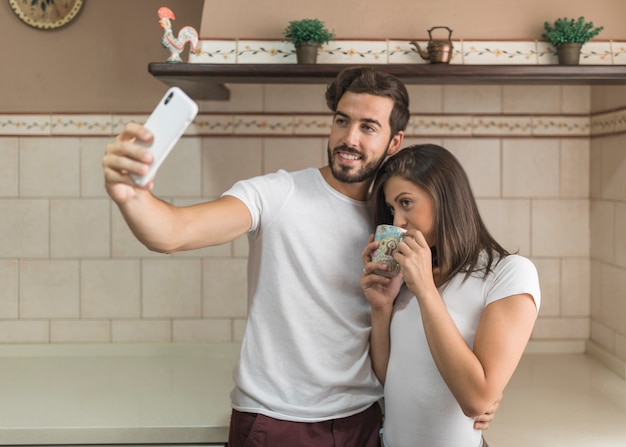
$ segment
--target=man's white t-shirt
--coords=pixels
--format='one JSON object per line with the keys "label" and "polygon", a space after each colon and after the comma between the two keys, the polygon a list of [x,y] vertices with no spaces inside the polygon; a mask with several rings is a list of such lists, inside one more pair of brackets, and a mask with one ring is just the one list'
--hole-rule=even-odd
{"label": "man's white t-shirt", "polygon": [[361,412],[381,398],[382,389],[372,370],[369,356],[370,308],[359,285],[362,267],[361,254],[371,231],[367,202],[355,201],[341,194],[328,185],[317,168],[290,173],[282,171],[239,182],[223,195],[238,197],[248,208],[253,219],[248,237],[250,246],[248,265],[248,319],[239,359],[233,374],[235,387],[231,395],[233,408],[240,411],[260,413],[274,418],[293,421],[312,422],[343,417]]}

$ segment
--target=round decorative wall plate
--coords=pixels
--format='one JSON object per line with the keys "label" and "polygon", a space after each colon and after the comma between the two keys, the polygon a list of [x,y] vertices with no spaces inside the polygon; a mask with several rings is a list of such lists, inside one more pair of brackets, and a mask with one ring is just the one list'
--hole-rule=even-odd
{"label": "round decorative wall plate", "polygon": [[18,17],[25,23],[35,28],[42,29],[53,29],[61,27],[67,24],[76,17],[83,4],[83,0],[9,0],[10,6]]}

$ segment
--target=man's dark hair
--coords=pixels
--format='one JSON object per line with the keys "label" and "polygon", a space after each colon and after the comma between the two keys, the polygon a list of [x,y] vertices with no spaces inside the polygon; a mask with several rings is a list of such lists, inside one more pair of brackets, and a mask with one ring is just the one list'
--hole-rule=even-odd
{"label": "man's dark hair", "polygon": [[381,70],[371,67],[353,67],[342,70],[333,81],[327,86],[326,95],[327,106],[336,113],[338,103],[343,95],[347,92],[368,94],[393,99],[394,105],[390,117],[391,136],[395,136],[399,132],[405,130],[410,116],[409,107],[409,96],[404,83],[394,76]]}

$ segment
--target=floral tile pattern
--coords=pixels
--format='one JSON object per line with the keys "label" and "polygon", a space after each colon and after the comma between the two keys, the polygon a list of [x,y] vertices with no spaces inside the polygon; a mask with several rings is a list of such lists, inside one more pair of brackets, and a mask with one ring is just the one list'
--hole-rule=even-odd
{"label": "floral tile pattern", "polygon": [[[626,109],[588,116],[555,115],[545,116],[511,115],[477,115],[413,114],[406,129],[406,137],[444,137],[477,136],[494,138],[524,136],[584,137],[626,132]],[[186,131],[185,136],[238,136],[327,136],[331,126],[331,116],[322,114],[238,114],[200,113]],[[0,115],[0,136],[64,136],[68,135],[87,136],[116,136],[128,122],[145,122],[147,115],[133,114],[105,115]]]}
{"label": "floral tile pattern", "polygon": [[611,50],[612,54],[613,64],[618,65],[626,65],[626,42],[622,42],[612,41],[611,44]]}
{"label": "floral tile pattern", "polygon": [[237,42],[234,40],[202,40],[197,51],[189,53],[189,63],[205,63],[218,64],[222,63],[229,64],[236,63],[237,57]]}
{"label": "floral tile pattern", "polygon": [[94,132],[102,134],[110,134],[112,131],[112,117],[109,115],[55,115],[52,119],[51,134],[56,135],[89,135]]}
{"label": "floral tile pattern", "polygon": [[537,64],[537,51],[536,42],[506,42],[484,41],[463,41],[463,48],[462,53],[463,64],[514,64],[518,65],[523,64]]}
{"label": "floral tile pattern", "polygon": [[544,116],[546,117],[533,118],[532,123],[532,134],[536,136],[588,136],[590,133],[590,121],[589,117]]}
{"label": "floral tile pattern", "polygon": [[341,40],[336,40],[322,46],[319,51],[318,56],[318,63],[353,63],[376,64],[386,64],[388,60],[387,45],[387,41],[363,41]]}
{"label": "floral tile pattern", "polygon": [[[533,40],[527,41],[490,41],[452,40],[453,48],[451,64],[464,64],[479,65],[506,64],[511,65],[558,64],[556,52],[552,45],[544,41]],[[296,63],[295,48],[291,42],[279,40],[220,40],[202,39],[197,53],[189,54],[189,63]],[[332,41],[321,47],[318,56],[318,63],[361,63],[384,64],[407,63],[425,64],[430,62],[421,57],[411,40],[370,40],[347,39]],[[626,64],[626,41],[592,41],[583,46],[581,54],[581,64],[591,65]],[[429,41],[426,39],[417,40],[417,44],[426,51]]]}
{"label": "floral tile pattern", "polygon": [[293,125],[294,135],[315,135],[326,136],[329,134],[332,122],[330,115],[321,115],[319,116],[312,115],[300,116],[295,117]]}
{"label": "floral tile pattern", "polygon": [[49,135],[51,127],[51,115],[0,115],[0,135]]}
{"label": "floral tile pattern", "polygon": [[469,116],[456,116],[447,115],[443,116],[424,116],[412,117],[409,123],[408,130],[411,136],[431,135],[432,136],[471,136],[473,131],[472,124],[472,118]]}
{"label": "floral tile pattern", "polygon": [[263,63],[267,64],[276,63],[296,63],[295,47],[290,43],[282,41],[266,41],[244,40],[239,40],[237,43],[237,58],[236,63]]}
{"label": "floral tile pattern", "polygon": [[529,117],[512,117],[506,116],[502,117],[498,116],[483,116],[474,118],[472,123],[473,127],[473,135],[480,136],[500,136],[504,135],[513,136],[530,136],[532,133],[532,119]]}
{"label": "floral tile pattern", "polygon": [[610,42],[590,42],[582,46],[581,50],[580,63],[582,65],[609,65],[613,64],[611,46]]}

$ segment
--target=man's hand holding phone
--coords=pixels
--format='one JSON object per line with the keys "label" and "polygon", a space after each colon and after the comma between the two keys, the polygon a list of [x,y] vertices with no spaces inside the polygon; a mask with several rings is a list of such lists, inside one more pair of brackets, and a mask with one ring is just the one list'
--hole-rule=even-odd
{"label": "man's hand holding phone", "polygon": [[165,94],[143,126],[136,123],[128,123],[115,141],[106,147],[103,163],[107,192],[117,203],[124,202],[136,195],[138,189],[151,189],[154,175],[172,149],[196,116],[198,111],[197,104],[186,95],[183,91],[176,87],[172,87]]}

